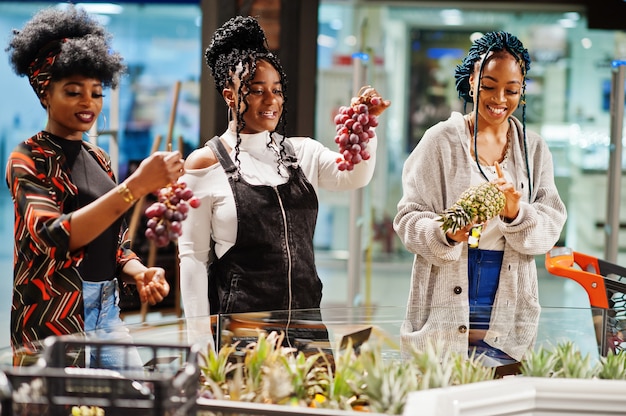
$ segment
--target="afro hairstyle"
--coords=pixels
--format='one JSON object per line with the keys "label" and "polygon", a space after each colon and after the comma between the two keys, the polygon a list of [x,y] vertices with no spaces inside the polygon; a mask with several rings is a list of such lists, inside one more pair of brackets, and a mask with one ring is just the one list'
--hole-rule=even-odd
{"label": "afro hairstyle", "polygon": [[35,14],[24,26],[21,30],[14,29],[8,46],[6,50],[9,54],[9,61],[15,73],[20,76],[29,76],[29,67],[52,42],[62,42],[61,49],[50,70],[52,80],[56,81],[74,75],[80,75],[100,80],[107,87],[116,87],[120,76],[125,70],[123,59],[119,53],[111,51],[110,44],[111,36],[102,25],[93,18],[89,16],[85,10],[70,4],[64,8],[46,8]]}

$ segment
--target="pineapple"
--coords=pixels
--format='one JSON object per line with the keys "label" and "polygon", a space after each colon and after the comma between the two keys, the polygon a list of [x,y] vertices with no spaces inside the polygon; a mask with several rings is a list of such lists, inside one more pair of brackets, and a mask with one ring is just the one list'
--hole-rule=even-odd
{"label": "pineapple", "polygon": [[440,217],[441,227],[444,232],[449,231],[453,233],[466,226],[474,222],[478,223],[482,223],[498,215],[505,205],[506,200],[504,195],[492,182],[486,182],[477,186],[471,187],[465,191],[454,205],[443,212]]}
{"label": "pineapple", "polygon": [[542,377],[549,378],[554,376],[556,367],[558,362],[558,355],[542,346],[535,350],[529,351],[524,359],[521,363],[521,374],[530,377]]}
{"label": "pineapple", "polygon": [[617,352],[613,351],[609,351],[605,357],[601,357],[597,377],[601,379],[620,380],[626,380],[626,352],[622,351]]}
{"label": "pineapple", "polygon": [[460,354],[454,354],[451,356],[452,364],[451,385],[463,385],[482,381],[493,380],[495,377],[495,367],[487,367],[483,365],[481,361],[482,355],[477,355],[476,351],[474,350],[467,359]]}
{"label": "pineapple", "polygon": [[572,341],[568,341],[558,345],[554,352],[557,358],[557,361],[555,365],[555,372],[553,377],[564,378],[570,378],[589,379],[594,377],[598,369],[591,364],[591,356],[587,354],[583,355]]}
{"label": "pineapple", "polygon": [[557,345],[553,351],[549,351],[545,348],[541,347],[536,351],[530,351],[521,366],[521,374],[527,376],[538,377],[561,378],[572,378],[589,379],[595,377],[598,371],[601,371],[600,367],[594,365],[591,361],[591,356],[587,354],[583,355],[572,341],[565,341]]}
{"label": "pineapple", "polygon": [[361,388],[361,396],[367,400],[370,412],[397,415],[403,414],[404,406],[410,392],[417,390],[418,378],[417,368],[400,361],[383,361],[380,345],[372,345],[365,342],[361,347],[359,360],[363,367],[363,372]]}

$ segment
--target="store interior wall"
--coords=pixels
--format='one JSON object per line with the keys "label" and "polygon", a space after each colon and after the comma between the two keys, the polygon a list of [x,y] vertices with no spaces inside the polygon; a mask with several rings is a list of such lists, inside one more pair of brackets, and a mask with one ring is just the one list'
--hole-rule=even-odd
{"label": "store interior wall", "polygon": [[[618,30],[592,29],[588,27],[584,7],[575,5],[544,9],[536,5],[509,10],[418,6],[404,3],[347,6],[338,2],[323,2],[320,11],[320,32],[335,30],[335,45],[321,52],[318,71],[317,134],[324,139],[333,133],[325,109],[336,107],[338,91],[331,87],[338,77],[350,77],[350,67],[344,58],[360,46],[358,38],[365,21],[367,25],[366,48],[373,54],[372,80],[393,102],[392,109],[384,114],[384,128],[378,130],[386,145],[384,171],[378,170],[369,191],[375,230],[381,229],[388,218],[394,216],[396,204],[401,196],[401,165],[426,128],[449,115],[450,111],[464,111],[454,87],[453,71],[469,47],[471,34],[503,29],[518,36],[529,50],[533,60],[527,88],[527,126],[544,137],[552,149],[557,186],[571,213],[559,244],[572,246],[577,250],[602,257],[605,237],[602,225],[606,214],[608,153],[610,138],[609,96],[612,73],[611,62],[626,57],[624,32]],[[339,228],[346,217],[347,199],[332,194],[329,218],[335,218]],[[335,226],[335,235],[329,240],[338,250],[345,246],[345,240]],[[405,254],[397,239],[392,245],[395,255]],[[619,254],[619,261],[625,261],[623,246]],[[621,221],[626,224],[626,211]]]}

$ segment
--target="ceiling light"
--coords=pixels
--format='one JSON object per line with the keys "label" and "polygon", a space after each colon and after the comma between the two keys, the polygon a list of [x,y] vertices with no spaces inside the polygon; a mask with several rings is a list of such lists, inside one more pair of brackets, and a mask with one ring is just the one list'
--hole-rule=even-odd
{"label": "ceiling light", "polygon": [[[123,7],[120,5],[112,3],[77,3],[75,7],[83,9],[88,13],[91,14],[121,14],[123,11]],[[57,6],[60,8],[67,8],[68,4],[64,3],[61,3]]]}
{"label": "ceiling light", "polygon": [[440,12],[440,15],[445,25],[456,26],[463,24],[463,19],[462,12],[458,9],[445,9]]}

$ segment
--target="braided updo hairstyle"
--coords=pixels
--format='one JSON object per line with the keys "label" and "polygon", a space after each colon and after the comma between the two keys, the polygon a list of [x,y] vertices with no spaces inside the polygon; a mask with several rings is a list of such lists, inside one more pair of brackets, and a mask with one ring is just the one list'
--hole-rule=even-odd
{"label": "braided updo hairstyle", "polygon": [[[481,64],[481,74],[484,63],[489,57],[487,53],[492,52],[507,51],[517,60],[520,65],[524,81],[526,81],[526,75],[530,68],[531,60],[528,51],[517,37],[509,33],[501,31],[497,31],[488,33],[476,40],[470,48],[468,54],[461,63],[457,66],[455,71],[456,87],[460,97],[466,102],[473,102],[472,98],[470,94],[471,87],[469,81],[470,75],[474,72],[476,62],[484,58]],[[522,99],[523,101],[526,83],[524,82],[523,87]]]}
{"label": "braided updo hairstyle", "polygon": [[[88,15],[86,11],[69,4],[66,9],[52,8],[44,9],[33,16],[21,30],[14,29],[8,46],[6,50],[9,54],[9,61],[15,73],[20,76],[32,76],[34,62],[47,58],[53,49],[54,59],[52,65],[46,68],[50,81],[56,81],[74,75],[80,75],[100,80],[105,87],[117,87],[121,73],[126,69],[121,54],[111,51],[110,45],[111,35],[95,20]],[[35,89],[36,94],[41,98],[40,90]]]}
{"label": "braided updo hairstyle", "polygon": [[[220,96],[223,89],[234,85],[233,77],[237,77],[240,82],[237,94],[238,102],[235,108],[237,123],[237,146],[236,151],[238,155],[241,140],[240,133],[246,125],[243,116],[247,110],[247,105],[243,106],[244,110],[240,113],[240,109],[250,91],[249,84],[255,75],[257,62],[261,60],[265,61],[272,65],[278,72],[283,93],[283,109],[277,125],[277,130],[280,134],[281,154],[281,160],[284,155],[283,141],[286,122],[286,76],[279,60],[268,48],[265,33],[255,18],[248,16],[236,16],[227,21],[214,33],[209,46],[205,52],[206,63],[210,70],[215,82],[215,86]],[[272,136],[276,132],[269,132]]]}
{"label": "braided updo hairstyle", "polygon": [[[531,61],[528,51],[517,37],[507,32],[501,31],[488,32],[473,43],[462,63],[457,66],[455,70],[456,88],[460,98],[466,103],[473,102],[473,98],[470,94],[471,88],[469,80],[476,68],[476,63],[480,61],[480,65],[477,80],[477,91],[480,91],[481,79],[485,63],[494,56],[491,52],[508,52],[515,58],[521,69],[523,81],[520,102],[522,109],[523,141],[526,166],[529,177],[529,198],[532,192],[532,187],[527,150],[526,125],[525,121],[526,115],[526,104],[525,97],[527,73],[530,69]],[[487,178],[478,162],[477,140],[478,126],[478,114],[476,110],[474,124],[474,153],[478,167],[483,176]],[[480,94],[476,95],[476,107],[478,104]]]}

